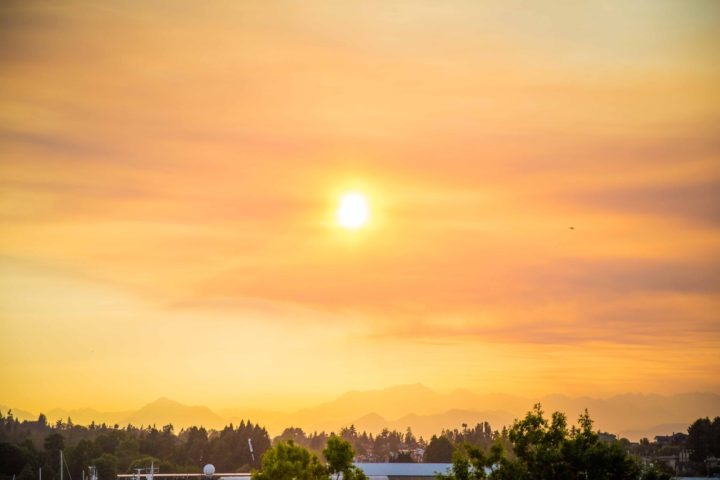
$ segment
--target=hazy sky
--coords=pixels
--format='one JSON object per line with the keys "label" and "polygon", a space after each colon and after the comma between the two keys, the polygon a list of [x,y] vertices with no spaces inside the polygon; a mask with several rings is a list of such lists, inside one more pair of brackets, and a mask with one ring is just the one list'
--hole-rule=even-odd
{"label": "hazy sky", "polygon": [[[713,1],[517,2],[445,1],[122,1],[110,2],[1,2],[0,16],[0,403],[29,409],[88,406],[107,409],[134,408],[161,395],[214,407],[249,405],[291,409],[349,390],[421,382],[443,391],[458,387],[530,395],[553,392],[600,395],[631,391],[720,391],[720,3]],[[339,196],[347,190],[363,191],[372,206],[371,224],[354,232],[339,228],[333,216]]]}

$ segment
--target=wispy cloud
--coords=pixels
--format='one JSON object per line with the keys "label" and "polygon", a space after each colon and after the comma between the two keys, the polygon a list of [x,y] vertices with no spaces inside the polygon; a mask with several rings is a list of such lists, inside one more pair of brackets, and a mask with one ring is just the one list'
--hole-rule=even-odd
{"label": "wispy cloud", "polygon": [[[717,2],[631,2],[622,6],[543,2],[533,5],[460,1],[448,5],[434,2],[367,3],[218,2],[210,6],[133,2],[4,2],[0,7],[0,248],[4,281],[13,288],[3,301],[0,380],[19,396],[40,397],[28,384],[43,386],[58,360],[69,369],[79,392],[89,374],[107,373],[151,389],[165,366],[174,373],[162,387],[179,389],[210,372],[219,383],[255,384],[267,393],[282,384],[328,392],[326,379],[309,380],[304,373],[325,368],[366,388],[411,379],[435,385],[484,385],[494,389],[541,388],[543,380],[565,388],[674,388],[666,379],[680,377],[687,388],[719,388],[712,371],[717,369],[720,281],[719,72],[717,68]],[[334,202],[344,189],[366,189],[373,209],[370,227],[352,236],[333,225]],[[57,341],[78,342],[84,348],[61,360],[48,355],[49,331]],[[153,352],[154,369],[124,359],[138,345]],[[233,372],[216,366],[241,364],[249,354],[256,368]],[[113,341],[103,356],[88,357],[92,343]],[[34,334],[43,340],[28,347],[23,340]],[[228,397],[242,395],[241,387],[228,386]],[[104,399],[124,394],[107,386]],[[177,369],[178,344],[187,355]],[[318,351],[335,359],[328,367]],[[200,339],[213,348],[195,348]]]}

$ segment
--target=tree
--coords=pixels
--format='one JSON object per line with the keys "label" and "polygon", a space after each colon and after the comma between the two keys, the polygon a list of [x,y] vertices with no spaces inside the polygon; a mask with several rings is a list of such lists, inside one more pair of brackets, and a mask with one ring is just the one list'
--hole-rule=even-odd
{"label": "tree", "polygon": [[185,437],[185,441],[183,449],[180,453],[182,454],[182,459],[193,465],[201,465],[207,454],[208,446],[208,434],[205,428],[192,427],[189,429],[184,431],[182,435]]}
{"label": "tree", "polygon": [[452,444],[448,438],[443,435],[439,437],[433,434],[424,454],[423,461],[427,463],[446,463],[451,461],[454,449]]}
{"label": "tree", "polygon": [[587,410],[579,417],[577,426],[568,431],[565,415],[559,412],[553,413],[551,422],[545,419],[539,403],[523,420],[515,422],[509,433],[510,440],[519,465],[528,472],[527,478],[575,478],[600,479],[604,478],[625,479],[636,479],[639,474],[639,467],[631,457],[621,449],[617,442],[609,443],[601,441],[598,434],[592,430],[593,424]]}
{"label": "tree", "polygon": [[20,473],[28,462],[25,454],[22,449],[12,444],[4,442],[0,442],[0,475],[11,477]]}
{"label": "tree", "polygon": [[350,427],[345,427],[341,428],[339,436],[344,439],[350,441],[356,439],[358,435],[357,434],[357,430],[353,423],[352,425],[351,423]]}
{"label": "tree", "polygon": [[340,473],[342,472],[352,465],[354,453],[353,449],[350,443],[333,434],[328,440],[326,447],[323,451],[323,455],[327,461],[327,467],[330,474],[338,478]]}
{"label": "tree", "polygon": [[[59,459],[60,452],[64,447],[65,443],[63,435],[58,433],[54,433],[47,436],[44,441],[45,457],[49,464],[42,470],[47,474],[43,474],[45,478],[54,478],[57,474],[59,477],[59,471],[56,470],[56,466]],[[55,475],[52,475],[54,471]]]}
{"label": "tree", "polygon": [[127,471],[131,463],[140,456],[139,443],[135,438],[129,437],[120,441],[115,450],[115,454],[118,460],[118,467],[120,471]]}
{"label": "tree", "polygon": [[414,435],[412,431],[411,427],[408,426],[405,433],[404,442],[406,445],[411,446],[417,444],[417,440]]}
{"label": "tree", "polygon": [[669,467],[663,463],[660,464],[656,463],[643,467],[640,480],[670,480],[675,476],[668,471]]}
{"label": "tree", "polygon": [[71,473],[74,478],[80,478],[84,469],[89,466],[91,461],[101,453],[97,447],[92,442],[87,439],[81,439],[76,446],[67,452],[67,463]]}
{"label": "tree", "polygon": [[117,435],[116,431],[108,431],[98,436],[95,440],[96,445],[102,452],[107,453],[113,453],[116,449],[120,440],[119,435]]}
{"label": "tree", "polygon": [[64,448],[64,436],[58,433],[54,433],[47,436],[44,441],[44,447],[45,451],[51,454],[58,452]]}
{"label": "tree", "polygon": [[707,417],[698,419],[689,426],[688,431],[687,445],[691,452],[691,460],[698,462],[702,462],[709,456],[720,456],[720,417],[717,417],[712,421]]}
{"label": "tree", "polygon": [[306,446],[307,442],[307,437],[304,431],[300,428],[293,427],[289,427],[284,430],[280,436],[274,438],[274,443],[288,442],[288,440],[293,440],[295,444]]}
{"label": "tree", "polygon": [[328,470],[319,460],[317,456],[291,441],[280,443],[266,451],[261,460],[262,471],[252,471],[252,480],[328,480]]}
{"label": "tree", "polygon": [[117,458],[111,454],[104,453],[99,457],[90,462],[96,467],[99,480],[115,480],[117,473]]}
{"label": "tree", "polygon": [[545,418],[539,403],[523,419],[515,421],[508,434],[512,451],[506,451],[502,437],[498,438],[487,453],[473,445],[465,445],[454,454],[452,473],[444,478],[452,480],[477,480],[487,478],[498,480],[566,480],[576,479],[595,480],[612,479],[616,480],[659,479],[666,478],[650,466],[643,472],[633,458],[622,449],[617,441],[610,443],[600,440],[599,436],[592,428],[593,424],[587,411],[580,416],[576,426],[568,429],[565,415],[556,411],[549,420]]}
{"label": "tree", "polygon": [[17,480],[36,480],[37,476],[34,470],[28,462],[17,477],[16,476]]}
{"label": "tree", "polygon": [[491,463],[491,459],[485,455],[484,451],[470,444],[464,444],[453,453],[452,460],[452,472],[448,475],[440,475],[439,479],[456,480],[479,480],[487,478],[486,471],[486,467]]}
{"label": "tree", "polygon": [[323,450],[323,454],[327,461],[327,467],[329,475],[334,475],[337,480],[342,473],[343,480],[366,480],[365,474],[358,468],[353,465],[354,450],[350,443],[335,435],[331,435],[327,442],[326,448]]}

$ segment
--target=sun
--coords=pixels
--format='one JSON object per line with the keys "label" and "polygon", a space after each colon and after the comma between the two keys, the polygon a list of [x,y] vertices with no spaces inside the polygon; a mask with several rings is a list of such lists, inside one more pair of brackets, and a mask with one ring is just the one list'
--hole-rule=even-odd
{"label": "sun", "polygon": [[339,206],[337,210],[337,219],[341,227],[348,229],[357,229],[366,225],[369,220],[370,214],[369,204],[366,197],[362,193],[351,192],[343,195],[340,199]]}

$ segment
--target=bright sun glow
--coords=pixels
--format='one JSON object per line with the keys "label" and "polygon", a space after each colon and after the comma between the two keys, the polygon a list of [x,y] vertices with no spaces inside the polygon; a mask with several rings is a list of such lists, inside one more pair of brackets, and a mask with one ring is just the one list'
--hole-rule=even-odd
{"label": "bright sun glow", "polygon": [[339,206],[337,212],[338,221],[341,226],[348,229],[358,229],[366,224],[370,215],[369,205],[365,196],[359,193],[347,193],[341,197]]}

